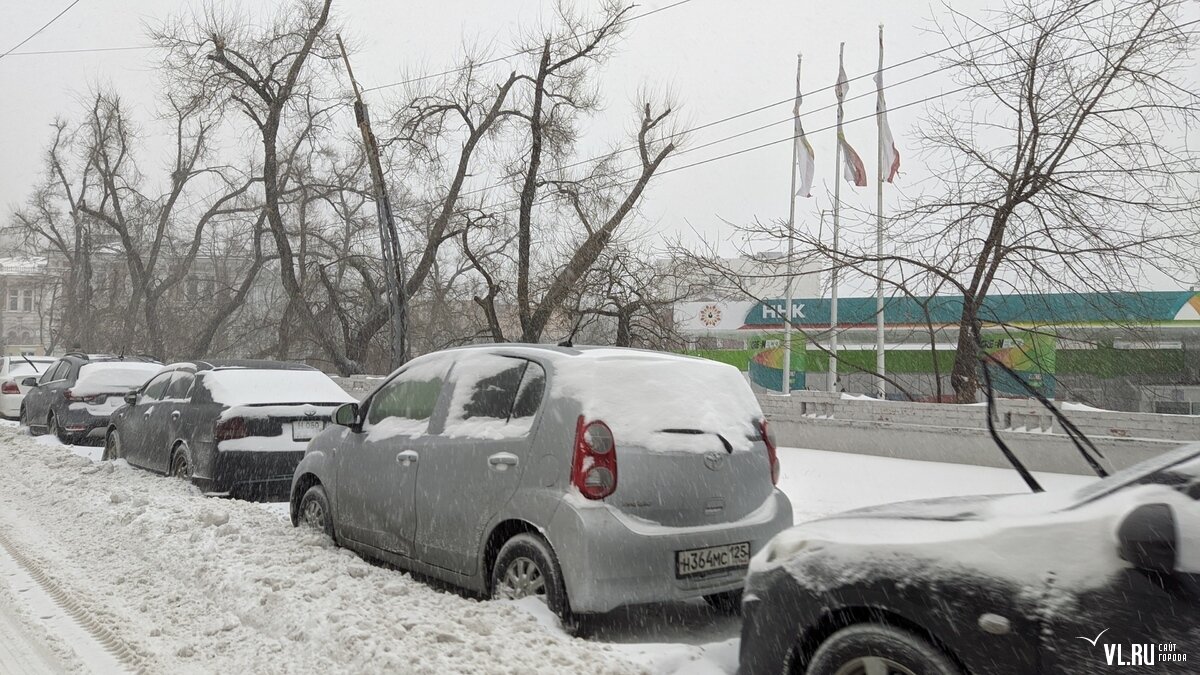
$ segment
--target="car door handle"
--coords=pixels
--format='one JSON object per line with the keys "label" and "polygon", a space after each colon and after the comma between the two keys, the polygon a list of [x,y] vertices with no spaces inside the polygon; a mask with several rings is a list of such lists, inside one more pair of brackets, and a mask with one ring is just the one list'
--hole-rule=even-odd
{"label": "car door handle", "polygon": [[488,456],[488,462],[491,468],[495,470],[502,471],[506,470],[509,466],[516,467],[519,463],[519,458],[514,454],[505,452],[501,452]]}
{"label": "car door handle", "polygon": [[403,466],[408,466],[417,462],[419,457],[417,452],[410,450],[400,452],[396,456],[396,461]]}
{"label": "car door handle", "polygon": [[181,414],[179,411],[172,412],[171,417],[172,421],[179,421]]}

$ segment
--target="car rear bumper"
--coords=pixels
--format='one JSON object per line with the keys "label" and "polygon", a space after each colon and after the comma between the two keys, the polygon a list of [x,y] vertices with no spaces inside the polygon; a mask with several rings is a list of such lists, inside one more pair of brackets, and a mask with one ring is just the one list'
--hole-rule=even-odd
{"label": "car rear bumper", "polygon": [[212,453],[212,462],[207,466],[199,465],[192,481],[205,492],[212,494],[228,494],[236,492],[250,491],[283,496],[288,494],[295,469],[304,455],[304,451],[290,452],[271,451],[261,452],[239,450],[235,451],[217,451]]}
{"label": "car rear bumper", "polygon": [[68,434],[77,438],[103,438],[105,434],[111,418],[111,409],[96,410],[92,407],[71,405],[58,422],[61,429]]}
{"label": "car rear bumper", "polygon": [[692,577],[676,578],[676,551],[749,542],[752,556],[774,535],[792,525],[792,508],[787,496],[775,489],[761,507],[747,517],[735,522],[693,527],[668,527],[631,519],[607,505],[565,503],[557,509],[546,532],[559,560],[572,610],[579,613],[606,612],[625,605],[684,600],[741,589],[747,569],[743,567]]}
{"label": "car rear bumper", "polygon": [[20,407],[25,394],[0,394],[0,417],[17,418],[20,414]]}

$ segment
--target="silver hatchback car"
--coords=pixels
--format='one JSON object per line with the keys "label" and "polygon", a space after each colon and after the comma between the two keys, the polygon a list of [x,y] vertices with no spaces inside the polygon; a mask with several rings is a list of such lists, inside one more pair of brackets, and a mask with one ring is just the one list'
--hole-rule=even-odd
{"label": "silver hatchback car", "polygon": [[704,597],[715,606],[736,609],[750,558],[774,535],[793,525],[788,497],[774,487],[779,470],[774,443],[756,399],[742,374],[731,366],[697,358],[630,349],[504,344],[458,348],[422,356],[401,367],[360,404],[348,403],[335,411],[335,424],[312,440],[293,477],[290,508],[293,525],[307,523],[324,531],[338,543],[366,555],[496,598],[542,597],[570,628],[579,615],[605,612],[624,605]]}

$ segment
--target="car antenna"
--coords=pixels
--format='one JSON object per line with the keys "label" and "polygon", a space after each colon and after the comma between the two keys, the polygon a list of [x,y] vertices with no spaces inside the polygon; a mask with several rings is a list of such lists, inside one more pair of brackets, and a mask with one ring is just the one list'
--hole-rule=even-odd
{"label": "car antenna", "polygon": [[1007,460],[1015,469],[1033,493],[1044,492],[1044,489],[1012,451],[1007,444],[1000,436],[995,427],[995,403],[993,391],[993,385],[988,365],[988,359],[983,350],[979,334],[976,329],[975,334],[977,348],[979,352],[985,384],[987,409],[986,411],[988,432]]}
{"label": "car antenna", "polygon": [[1068,436],[1088,465],[1098,477],[1105,478],[1110,474],[1098,463],[1091,453],[1104,459],[1103,454],[1086,435],[1040,392],[1026,382],[1014,371],[1010,367],[989,355],[982,357],[985,362],[984,366],[985,376],[987,375],[987,362],[998,366],[1003,370],[1024,389],[1050,411],[1053,416],[1057,419]]}

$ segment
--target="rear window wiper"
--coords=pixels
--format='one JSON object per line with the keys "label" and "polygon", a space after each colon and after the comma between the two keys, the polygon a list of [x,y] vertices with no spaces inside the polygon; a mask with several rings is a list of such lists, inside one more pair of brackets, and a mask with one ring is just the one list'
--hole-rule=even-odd
{"label": "rear window wiper", "polygon": [[33,368],[35,373],[40,372],[32,361],[26,355],[22,355],[23,360],[27,363]]}
{"label": "rear window wiper", "polygon": [[715,432],[710,432],[699,429],[687,428],[670,428],[659,430],[663,433],[698,435],[711,434],[716,436],[721,442],[728,454],[732,454],[733,450],[733,446],[722,434]]}

